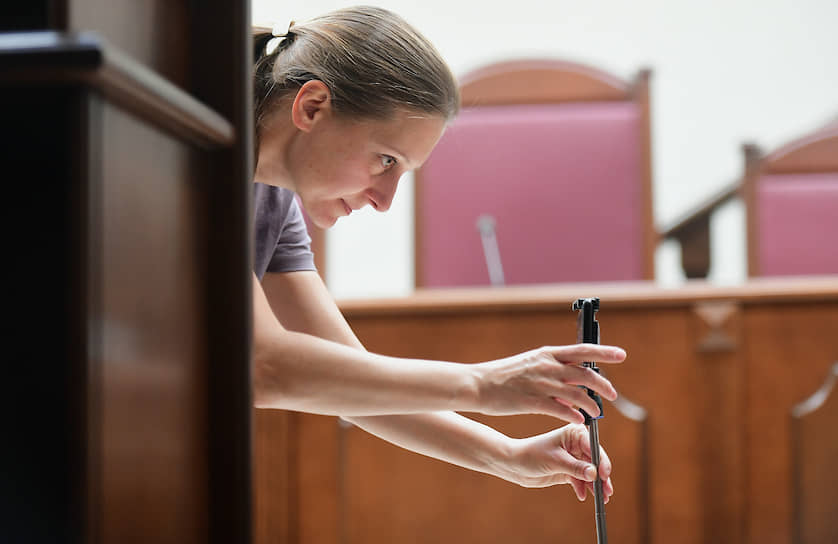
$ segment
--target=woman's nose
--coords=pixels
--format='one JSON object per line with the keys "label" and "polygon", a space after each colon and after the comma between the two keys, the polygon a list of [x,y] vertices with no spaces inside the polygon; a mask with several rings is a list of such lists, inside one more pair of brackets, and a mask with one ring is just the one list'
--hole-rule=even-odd
{"label": "woman's nose", "polygon": [[385,212],[390,209],[398,184],[400,176],[393,176],[385,180],[369,190],[369,197],[374,209],[380,212]]}

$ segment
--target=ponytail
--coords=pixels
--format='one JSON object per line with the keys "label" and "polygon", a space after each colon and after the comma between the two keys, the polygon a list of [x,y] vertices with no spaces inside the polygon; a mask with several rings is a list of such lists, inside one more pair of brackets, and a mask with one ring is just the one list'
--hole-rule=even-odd
{"label": "ponytail", "polygon": [[[336,10],[301,24],[291,23],[286,33],[278,36],[267,28],[254,28],[254,99],[256,142],[258,150],[259,132],[271,110],[278,100],[293,96],[302,85],[311,80],[321,81],[328,87],[335,112],[356,119],[387,119],[400,109],[441,117],[447,121],[455,117],[459,109],[459,90],[455,79],[449,68],[431,43],[404,20],[388,10],[366,6]],[[274,39],[278,42],[275,48],[270,48]]]}

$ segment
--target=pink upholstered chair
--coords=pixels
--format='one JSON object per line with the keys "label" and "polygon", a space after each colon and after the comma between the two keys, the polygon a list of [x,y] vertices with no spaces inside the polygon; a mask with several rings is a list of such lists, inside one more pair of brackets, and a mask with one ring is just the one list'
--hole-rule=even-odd
{"label": "pink upholstered chair", "polygon": [[492,217],[505,284],[652,279],[656,235],[652,224],[648,70],[641,71],[634,83],[627,83],[601,71],[586,66],[555,60],[528,60],[494,64],[460,78],[463,108],[416,177],[415,210],[416,286],[423,287],[489,285],[490,279],[477,222],[482,215]]}
{"label": "pink upholstered chair", "polygon": [[765,156],[753,145],[745,145],[745,171],[743,190],[747,216],[749,277],[764,276],[838,274],[838,121],[807,136],[794,141]]}

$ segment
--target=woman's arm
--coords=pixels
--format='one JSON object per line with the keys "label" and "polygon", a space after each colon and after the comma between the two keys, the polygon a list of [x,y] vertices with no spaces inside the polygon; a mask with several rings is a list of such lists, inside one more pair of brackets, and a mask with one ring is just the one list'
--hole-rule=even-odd
{"label": "woman's arm", "polygon": [[[567,426],[547,434],[525,439],[512,439],[489,427],[452,412],[430,412],[418,414],[342,417],[346,420],[383,439],[412,451],[477,471],[493,475],[526,487],[539,487],[571,482],[581,500],[585,495],[585,485],[592,477],[584,472],[590,465],[590,452],[565,450],[565,444],[572,444],[579,431],[578,426]],[[344,319],[318,275],[312,272],[265,275],[262,286],[270,306],[286,328],[314,335],[361,350],[363,346]],[[610,481],[611,464],[606,461],[600,466],[607,496],[613,492]],[[585,441],[588,435],[582,426]]]}
{"label": "woman's arm", "polygon": [[[450,412],[429,413],[393,416],[376,416],[344,418],[368,432],[403,448],[466,468],[498,477],[524,487],[545,487],[560,484],[571,484],[578,498],[584,501],[586,490],[591,490],[597,472],[591,462],[589,432],[583,425],[571,424],[540,435],[521,439],[514,439],[478,422]],[[610,477],[613,465],[602,447],[600,453],[600,470],[606,501],[614,493]]]}
{"label": "woman's arm", "polygon": [[[270,407],[330,415],[372,415],[392,413],[414,413],[429,410],[443,410],[475,405],[476,393],[475,376],[467,366],[446,362],[425,362],[397,359],[369,353],[306,333],[287,329],[276,319],[260,285],[254,278],[253,295],[254,316],[253,375],[254,400],[257,407]],[[316,322],[321,318],[306,314],[304,307],[285,307],[280,314],[287,323]],[[282,276],[296,276],[305,272],[297,272]],[[298,281],[298,277],[285,280]]]}
{"label": "woman's arm", "polygon": [[448,410],[479,412],[496,415],[535,413],[551,415],[573,422],[581,422],[581,415],[572,406],[578,406],[593,414],[599,413],[596,405],[578,385],[590,387],[607,399],[616,399],[616,392],[607,380],[593,371],[575,364],[584,361],[621,362],[626,354],[619,348],[586,344],[542,348],[496,361],[469,364],[388,357],[365,352],[346,324],[315,272],[296,272],[266,276],[265,287],[271,295],[273,310],[259,282],[254,281],[254,389],[257,405],[336,415],[374,415]]}

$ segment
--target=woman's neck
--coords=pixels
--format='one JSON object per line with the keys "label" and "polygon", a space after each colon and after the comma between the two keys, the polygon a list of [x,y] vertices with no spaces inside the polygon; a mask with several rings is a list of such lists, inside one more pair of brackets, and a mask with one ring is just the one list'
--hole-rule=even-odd
{"label": "woman's neck", "polygon": [[289,168],[288,151],[295,136],[295,128],[292,122],[282,122],[283,117],[282,113],[278,113],[269,120],[260,132],[259,137],[259,149],[257,155],[257,162],[254,177],[255,182],[286,188],[295,191],[295,185]]}

